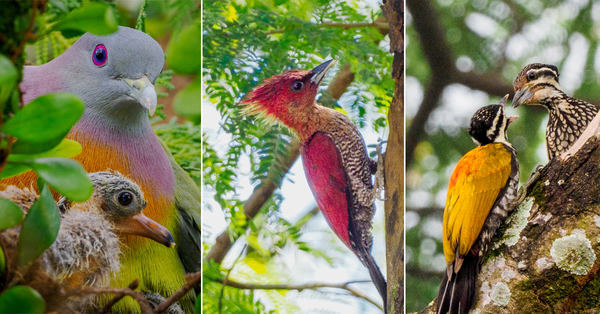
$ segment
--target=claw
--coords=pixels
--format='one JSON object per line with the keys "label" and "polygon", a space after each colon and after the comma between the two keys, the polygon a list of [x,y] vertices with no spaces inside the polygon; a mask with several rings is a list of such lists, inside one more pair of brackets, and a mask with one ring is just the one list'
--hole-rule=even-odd
{"label": "claw", "polygon": [[527,196],[530,191],[530,188],[533,187],[540,177],[541,175],[541,170],[542,170],[544,166],[542,165],[538,165],[534,171],[530,175],[528,179],[523,186],[520,187],[518,191],[517,198],[517,202],[515,203],[519,204],[523,202]]}
{"label": "claw", "polygon": [[[377,146],[377,153],[378,157],[377,162],[377,170],[375,174],[374,184],[373,189],[373,198],[381,201],[385,201],[388,199],[385,195],[385,180],[384,165],[385,153],[382,153],[382,146],[388,142],[386,141],[381,141]],[[383,191],[383,196],[381,195]]]}

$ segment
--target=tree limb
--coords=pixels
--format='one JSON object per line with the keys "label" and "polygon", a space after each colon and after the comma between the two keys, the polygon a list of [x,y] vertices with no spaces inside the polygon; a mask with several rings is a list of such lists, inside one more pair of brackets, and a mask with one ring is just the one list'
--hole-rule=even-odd
{"label": "tree limb", "polygon": [[346,290],[356,297],[364,299],[382,310],[383,310],[382,306],[372,299],[360,291],[349,286],[355,283],[371,283],[371,280],[357,280],[338,284],[328,283],[318,283],[296,284],[262,284],[244,283],[228,280],[225,282],[212,278],[207,278],[209,279],[218,282],[230,287],[247,290],[294,290],[301,291],[309,289],[314,290],[321,288],[334,288]]}

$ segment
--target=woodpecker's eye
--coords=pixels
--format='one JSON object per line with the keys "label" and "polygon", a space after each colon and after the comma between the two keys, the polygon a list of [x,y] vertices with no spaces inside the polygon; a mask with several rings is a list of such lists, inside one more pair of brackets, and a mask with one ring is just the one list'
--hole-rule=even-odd
{"label": "woodpecker's eye", "polygon": [[292,85],[292,90],[297,92],[301,90],[303,88],[304,84],[304,83],[299,81],[295,81]]}
{"label": "woodpecker's eye", "polygon": [[535,73],[533,72],[529,72],[527,75],[527,79],[530,81],[535,79]]}
{"label": "woodpecker's eye", "polygon": [[133,196],[130,192],[126,191],[122,192],[120,192],[117,197],[118,203],[124,206],[126,206],[130,205],[133,200]]}
{"label": "woodpecker's eye", "polygon": [[106,64],[107,58],[107,50],[105,46],[101,44],[100,44],[95,47],[95,48],[92,55],[92,58],[95,65],[100,67]]}

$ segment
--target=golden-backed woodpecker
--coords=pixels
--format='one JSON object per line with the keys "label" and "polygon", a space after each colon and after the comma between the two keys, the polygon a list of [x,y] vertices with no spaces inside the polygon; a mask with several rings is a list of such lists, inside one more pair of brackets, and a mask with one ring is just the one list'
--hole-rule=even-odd
{"label": "golden-backed woodpecker", "polygon": [[515,108],[522,104],[531,105],[540,105],[549,110],[549,118],[546,131],[546,141],[548,157],[550,159],[567,151],[580,136],[599,110],[595,106],[584,101],[567,96],[561,89],[559,82],[559,72],[556,66],[547,64],[533,63],[523,68],[514,81],[513,86],[516,93],[512,102]]}
{"label": "golden-backed woodpecker", "polygon": [[519,174],[519,168],[515,150],[507,140],[506,133],[508,127],[517,117],[507,117],[504,112],[508,94],[499,104],[486,106],[480,109],[472,116],[469,134],[478,146],[463,156],[456,166],[450,178],[443,220],[443,246],[447,267],[437,297],[438,313],[467,314],[474,303],[476,294],[478,273],[491,240],[498,227],[504,222],[509,214],[509,204],[516,198]]}
{"label": "golden-backed woodpecker", "polygon": [[292,70],[268,79],[260,86],[251,91],[242,102],[245,107],[245,112],[273,121],[280,121],[296,134],[301,144],[301,155],[307,180],[318,205],[329,225],[346,246],[352,250],[363,264],[368,268],[371,277],[385,304],[386,300],[386,282],[379,268],[371,255],[372,243],[371,225],[375,208],[371,175],[377,171],[377,163],[368,156],[364,141],[357,128],[348,117],[338,111],[318,105],[315,100],[319,85],[328,71],[336,62],[329,60],[311,70]]}

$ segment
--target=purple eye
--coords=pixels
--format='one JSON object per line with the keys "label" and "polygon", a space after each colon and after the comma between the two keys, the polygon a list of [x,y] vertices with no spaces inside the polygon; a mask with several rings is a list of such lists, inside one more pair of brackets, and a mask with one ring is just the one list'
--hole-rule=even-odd
{"label": "purple eye", "polygon": [[107,50],[105,46],[101,44],[100,44],[95,47],[92,56],[93,61],[96,66],[102,66],[106,63],[107,59]]}

